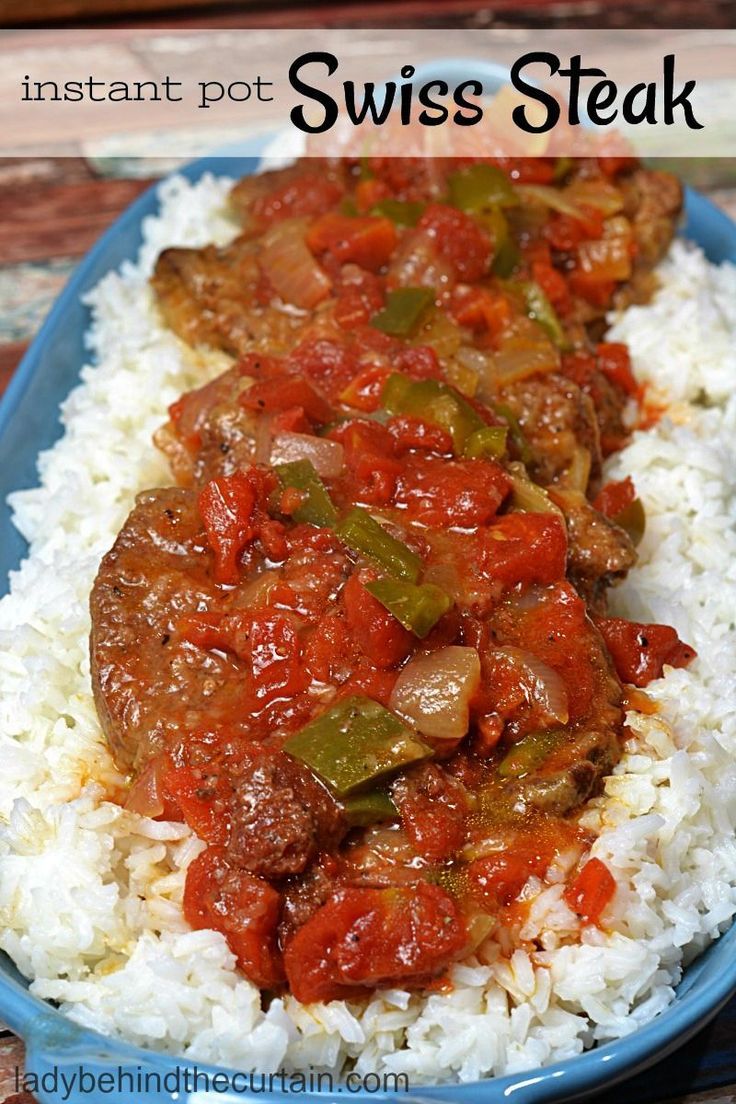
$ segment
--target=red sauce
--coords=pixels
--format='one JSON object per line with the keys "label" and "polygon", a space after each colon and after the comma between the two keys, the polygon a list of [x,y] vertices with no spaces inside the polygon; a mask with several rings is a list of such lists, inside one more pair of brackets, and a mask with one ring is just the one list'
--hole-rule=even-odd
{"label": "red sauce", "polygon": [[[372,159],[362,180],[357,166],[287,173],[251,197],[242,249],[257,235],[301,218],[293,262],[320,274],[318,311],[298,314],[292,340],[243,354],[236,368],[172,405],[166,448],[184,492],[164,491],[138,506],[102,569],[93,598],[93,668],[110,741],[135,774],[130,806],[185,820],[208,847],[189,867],[183,910],[192,927],[221,930],[245,974],[265,990],[288,988],[302,1001],[355,998],[380,985],[443,987],[450,964],[473,948],[478,918],[511,925],[529,877],[542,878],[561,850],[586,847],[575,818],[620,755],[625,708],[653,711],[637,688],[695,656],[670,627],[637,624],[605,616],[605,586],[635,559],[625,533],[605,520],[621,518],[637,497],[630,479],[600,488],[601,457],[626,443],[622,409],[642,396],[625,346],[589,338],[619,288],[634,275],[643,229],[620,216],[615,228],[627,238],[616,269],[590,261],[611,228],[602,209],[581,201],[575,218],[539,204],[484,207],[472,161],[460,166]],[[252,286],[239,274],[225,306],[202,302],[202,272],[170,301],[160,266],[153,283],[174,325],[184,302],[189,337],[203,321],[230,352],[239,339],[241,300],[256,303],[248,323],[284,326],[284,307],[271,300],[284,272],[261,270]],[[587,859],[571,879],[564,896],[583,923],[599,923],[616,889],[612,875],[598,859]],[[554,181],[555,162],[494,162],[495,188]],[[571,171],[576,184],[626,188],[635,163],[585,163]],[[279,436],[311,458],[305,469],[256,462],[254,439],[271,447]],[[393,732],[380,748],[361,745],[354,700]],[[307,754],[293,740],[334,714]],[[200,260],[224,280],[227,260],[205,251]],[[120,625],[134,625],[134,647],[120,647]],[[398,750],[408,758],[379,771],[379,758]],[[339,781],[348,768],[360,776],[354,788]],[[130,593],[130,579],[143,580],[139,598]],[[409,677],[421,660],[425,684]],[[147,693],[131,704],[130,684]]]}

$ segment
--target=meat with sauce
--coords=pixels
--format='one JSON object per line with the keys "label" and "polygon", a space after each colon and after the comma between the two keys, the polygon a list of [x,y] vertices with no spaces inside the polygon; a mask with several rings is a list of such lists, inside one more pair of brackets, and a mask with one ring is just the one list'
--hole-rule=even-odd
{"label": "meat with sauce", "polygon": [[230,808],[231,824],[225,858],[235,867],[256,875],[276,879],[302,873],[321,851],[333,850],[339,843],[346,829],[340,806],[308,768],[284,753],[249,749],[229,771],[233,792]]}
{"label": "meat with sauce", "polygon": [[568,528],[569,546],[568,566],[571,580],[596,612],[605,612],[605,591],[611,584],[622,579],[636,563],[637,554],[631,539],[623,529],[599,511],[579,492],[565,492],[557,493],[556,498],[563,510]]}
{"label": "meat with sauce", "polygon": [[577,465],[582,457],[584,469],[592,481],[599,480],[601,469],[600,435],[593,402],[576,383],[557,373],[528,377],[505,387],[499,393],[499,400],[508,406],[518,421],[531,453],[531,459],[528,468],[535,481],[545,485],[556,483],[564,485],[569,474]]}
{"label": "meat with sauce", "polygon": [[[636,557],[627,534],[592,506],[606,456],[626,440],[625,406],[638,397],[625,347],[591,343],[612,302],[652,267],[670,240],[680,203],[678,187],[654,172],[587,162],[569,176],[600,189],[612,216],[581,210],[566,218],[533,189],[520,189],[509,215],[511,276],[498,282],[496,235],[456,198],[498,181],[499,167],[373,159],[367,163],[312,161],[240,182],[230,197],[243,231],[229,246],[164,250],[151,281],[164,319],[183,341],[237,358],[227,371],[180,397],[156,438],[180,487],[144,492],[102,562],[92,593],[91,675],[102,725],[118,764],[133,774],[130,807],[147,815],[183,819],[207,845],[187,873],[183,908],[191,926],[222,931],[245,974],[264,989],[284,987],[304,1001],[363,997],[376,985],[424,986],[472,948],[479,911],[481,939],[533,876],[543,879],[556,853],[579,839],[578,816],[619,760],[624,727],[623,677],[657,669],[693,658],[671,629],[603,619],[606,588],[628,572]],[[503,363],[512,382],[494,390]],[[511,333],[514,358],[500,355]],[[510,189],[524,165],[507,171]],[[631,273],[631,239],[639,254]]]}
{"label": "meat with sauce", "polygon": [[272,306],[270,300],[263,304],[259,295],[260,272],[257,244],[242,235],[225,247],[208,246],[201,249],[171,248],[163,251],[158,258],[152,279],[152,286],[165,323],[184,341],[191,346],[206,345],[236,356],[260,350],[281,351],[290,347],[304,322],[304,317]]}
{"label": "meat with sauce", "polygon": [[177,733],[180,723],[214,723],[218,701],[238,699],[238,673],[226,658],[191,647],[176,636],[176,621],[214,602],[218,592],[212,573],[212,557],[203,550],[205,539],[195,493],[182,489],[166,488],[139,494],[135,507],[100,567],[91,595],[91,663],[96,705],[109,744],[118,763],[125,768],[143,765],[151,755]]}
{"label": "meat with sauce", "polygon": [[155,433],[154,442],[167,457],[175,480],[181,487],[197,486],[219,475],[228,475],[237,469],[247,467],[253,460],[256,429],[256,420],[238,401],[240,395],[249,388],[254,380],[237,364],[210,382],[183,395],[172,408],[170,420]]}

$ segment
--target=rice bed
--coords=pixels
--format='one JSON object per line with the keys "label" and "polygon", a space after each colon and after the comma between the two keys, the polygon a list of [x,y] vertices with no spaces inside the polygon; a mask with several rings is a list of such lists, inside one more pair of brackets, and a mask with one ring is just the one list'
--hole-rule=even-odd
{"label": "rice bed", "polygon": [[71,1019],[104,1033],[191,1059],[256,1071],[316,1069],[406,1072],[414,1083],[512,1073],[575,1055],[595,1043],[630,1033],[667,1007],[684,966],[727,926],[736,911],[736,662],[732,641],[736,591],[735,483],[736,479],[736,269],[710,266],[696,248],[677,242],[660,269],[661,288],[652,304],[614,318],[610,338],[628,342],[638,375],[671,403],[668,417],[633,441],[609,466],[610,477],[634,476],[649,520],[638,566],[612,598],[615,610],[637,619],[670,622],[700,654],[689,670],[671,670],[649,689],[661,708],[654,718],[631,714],[627,752],[583,822],[600,833],[592,851],[610,866],[619,884],[607,931],[582,927],[562,899],[564,871],[557,884],[526,887],[533,899],[521,946],[510,954],[491,941],[477,958],[453,968],[453,991],[426,997],[397,990],[379,992],[368,1002],[302,1006],[291,997],[274,1000],[264,1013],[258,990],[238,973],[224,939],[219,933],[188,930],[180,910],[186,867],[203,846],[186,827],[131,815],[109,799],[121,782],[101,737],[90,688],[88,595],[100,558],[113,542],[138,490],[170,481],[164,462],[151,445],[151,434],[178,393],[222,369],[221,358],[189,351],[159,322],[146,280],[162,247],[226,241],[236,232],[225,207],[229,180],[206,177],[193,186],[179,177],[160,186],[161,213],[147,222],[139,262],[107,276],[88,298],[94,315],[88,346],[93,360],[63,407],[65,436],[39,460],[41,487],[12,496],[16,522],[31,548],[0,607],[0,944],[27,977],[36,996],[56,1001]]}

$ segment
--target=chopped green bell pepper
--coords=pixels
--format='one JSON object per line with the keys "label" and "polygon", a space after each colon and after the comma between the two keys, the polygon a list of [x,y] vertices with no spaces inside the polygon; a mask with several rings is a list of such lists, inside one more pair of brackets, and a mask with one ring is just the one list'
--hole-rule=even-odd
{"label": "chopped green bell pepper", "polygon": [[568,734],[564,729],[553,729],[544,731],[531,733],[515,744],[498,765],[498,775],[504,778],[521,778],[540,766],[548,756],[564,742]]}
{"label": "chopped green bell pepper", "polygon": [[340,702],[312,721],[285,742],[284,751],[305,763],[331,787],[338,797],[342,798],[375,784],[404,767],[431,756],[433,751],[425,744],[394,714],[375,701],[361,696],[354,696]]}
{"label": "chopped green bell pepper", "polygon": [[371,325],[389,335],[400,337],[411,337],[417,330],[425,313],[435,301],[434,289],[421,287],[408,287],[393,290],[387,294],[385,307],[371,318]]}
{"label": "chopped green bell pepper", "polygon": [[414,381],[399,373],[394,373],[388,377],[384,386],[381,399],[382,404],[389,413],[412,415],[445,429],[452,437],[455,454],[461,455],[468,439],[473,433],[485,426],[484,421],[471,405],[445,383],[432,379]]}
{"label": "chopped green bell pepper", "polygon": [[[305,459],[276,465],[274,471],[278,478],[282,492],[292,488],[302,493],[303,501],[291,515],[297,522],[308,523],[320,527],[333,527],[337,522],[338,514],[328,492],[310,461]],[[277,490],[274,505],[278,509],[281,495]]]}
{"label": "chopped green bell pepper", "polygon": [[533,459],[533,454],[530,448],[516,416],[512,410],[507,404],[501,403],[494,403],[492,406],[496,414],[504,418],[507,423],[512,440],[516,447],[522,462],[526,465],[530,464]]}
{"label": "chopped green bell pepper", "polygon": [[509,236],[502,241],[496,249],[491,266],[491,270],[494,275],[502,279],[509,278],[519,263],[521,258],[520,250],[511,237]]}
{"label": "chopped green bell pepper", "polygon": [[370,213],[377,216],[387,217],[396,224],[403,227],[415,227],[424,212],[424,204],[417,202],[410,202],[387,198],[375,204]]}
{"label": "chopped green bell pepper", "polygon": [[452,599],[438,587],[432,584],[415,585],[407,582],[386,577],[366,584],[366,589],[383,604],[404,627],[421,639],[425,638],[440,618],[452,605]]}
{"label": "chopped green bell pepper", "polygon": [[494,206],[510,206],[518,203],[518,197],[506,175],[499,167],[486,164],[479,163],[450,174],[447,180],[450,202],[464,211],[478,212]]}
{"label": "chopped green bell pepper", "polygon": [[465,457],[472,459],[489,457],[495,459],[500,457],[505,453],[508,430],[507,426],[485,426],[470,435],[466,442],[464,452]]}
{"label": "chopped green bell pepper", "polygon": [[413,583],[417,580],[423,562],[419,555],[402,542],[391,535],[365,510],[356,506],[336,526],[337,535],[353,551],[367,556],[380,566],[396,577]]}
{"label": "chopped green bell pepper", "polygon": [[520,291],[524,298],[528,315],[544,329],[559,348],[567,348],[569,343],[555,311],[542,288],[534,281],[520,281],[512,285]]}
{"label": "chopped green bell pepper", "polygon": [[563,514],[559,507],[553,502],[546,490],[531,480],[523,464],[515,462],[508,465],[508,473],[512,486],[510,502],[511,511],[518,511],[554,514],[563,519]]}
{"label": "chopped green bell pepper", "polygon": [[569,174],[575,163],[573,158],[566,156],[561,156],[556,159],[553,171],[553,181],[560,182]]}
{"label": "chopped green bell pepper", "polygon": [[388,794],[380,790],[374,790],[347,797],[343,802],[344,811],[349,824],[353,826],[365,826],[390,820],[398,819],[399,813],[394,803]]}

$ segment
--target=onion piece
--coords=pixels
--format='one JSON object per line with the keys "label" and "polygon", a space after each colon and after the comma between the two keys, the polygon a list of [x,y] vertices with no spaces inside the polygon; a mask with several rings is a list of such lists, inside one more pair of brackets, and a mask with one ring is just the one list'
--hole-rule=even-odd
{"label": "onion piece", "polygon": [[309,459],[320,478],[337,478],[342,472],[344,464],[344,450],[342,444],[328,439],[290,431],[283,431],[274,435],[271,445],[269,463],[273,465]]}
{"label": "onion piece", "polygon": [[278,295],[287,302],[310,310],[330,294],[332,283],[328,275],[312,255],[305,241],[305,221],[292,219],[279,222],[264,235],[259,261],[261,269]]}
{"label": "onion piece", "polygon": [[522,687],[530,703],[536,706],[538,713],[536,719],[540,725],[566,725],[569,717],[567,688],[560,674],[533,653],[513,646],[504,646],[493,650],[491,654],[494,660],[502,659],[512,665],[519,674]]}
{"label": "onion piece", "polygon": [[399,674],[390,698],[390,708],[415,726],[422,734],[438,740],[460,740],[468,731],[470,702],[480,683],[480,661],[476,648],[449,646],[430,653],[416,655]]}
{"label": "onion piece", "polygon": [[565,196],[564,192],[559,189],[545,185],[531,184],[517,184],[515,188],[522,201],[527,200],[536,201],[557,212],[578,219],[585,218],[584,214],[577,205]]}
{"label": "onion piece", "polygon": [[623,210],[624,204],[624,197],[620,190],[608,181],[600,178],[593,179],[576,179],[571,181],[563,191],[564,196],[567,201],[576,206],[593,208],[600,211],[605,218],[617,214]]}
{"label": "onion piece", "polygon": [[161,764],[159,760],[153,758],[135,779],[127,795],[125,802],[125,807],[127,811],[146,817],[155,818],[161,815],[164,810],[164,805],[160,790],[160,774]]}
{"label": "onion piece", "polygon": [[254,443],[254,454],[253,459],[256,464],[268,464],[271,452],[271,417],[264,414],[257,418],[256,425]]}
{"label": "onion piece", "polygon": [[[631,237],[629,233],[623,232],[600,239],[581,242],[578,248],[578,269],[587,279],[604,282],[627,280],[632,272]],[[611,222],[619,221],[612,218]]]}
{"label": "onion piece", "polygon": [[403,235],[390,263],[387,276],[387,284],[389,288],[408,287],[431,287],[439,294],[454,287],[456,281],[453,266],[439,253],[434,238],[424,229],[413,229]]}

